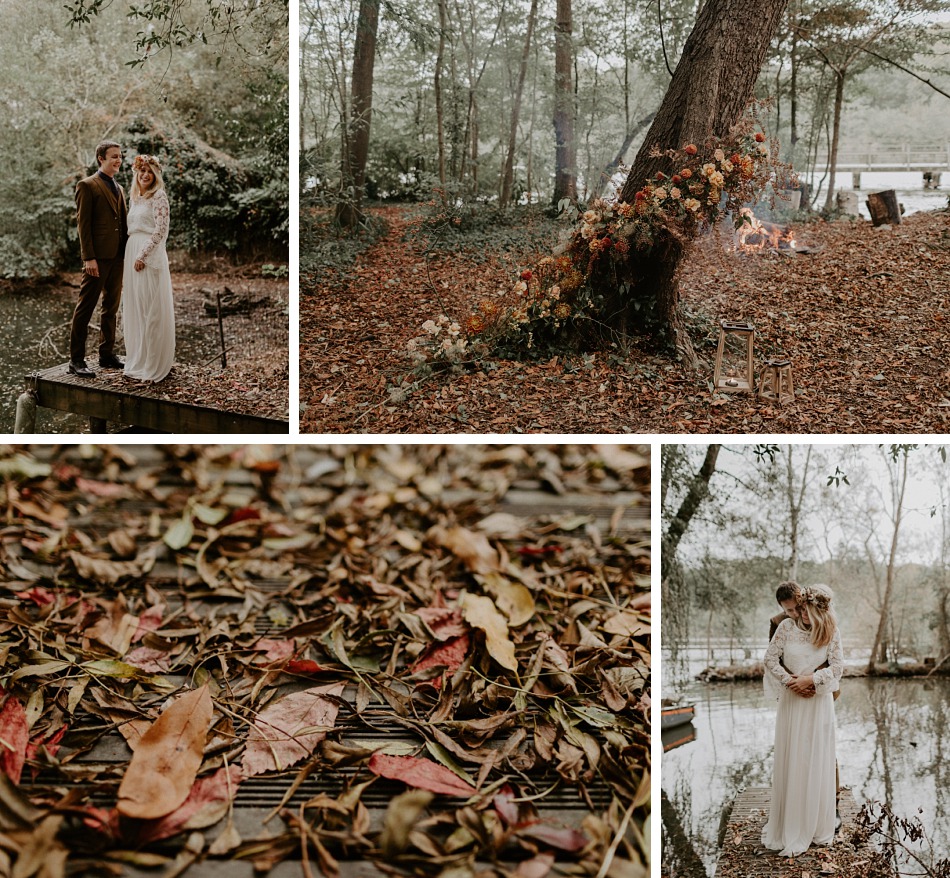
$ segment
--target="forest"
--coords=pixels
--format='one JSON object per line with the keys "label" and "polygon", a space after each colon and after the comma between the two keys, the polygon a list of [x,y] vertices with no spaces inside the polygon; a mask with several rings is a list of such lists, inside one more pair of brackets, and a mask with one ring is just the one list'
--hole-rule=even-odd
{"label": "forest", "polygon": [[[821,307],[834,325],[846,325],[852,314],[812,295],[811,289],[877,278],[882,269],[912,298],[922,283],[884,265],[900,258],[908,242],[877,233],[838,204],[837,193],[852,175],[835,171],[843,151],[947,142],[946,2],[931,0],[898,5],[778,3],[746,9],[737,2],[641,4],[615,0],[593,6],[511,0],[439,2],[416,7],[356,0],[338,4],[302,3],[300,27],[301,345],[304,429],[365,430],[367,419],[392,431],[546,430],[566,417],[574,430],[747,432],[750,418],[764,419],[765,432],[799,432],[821,413],[814,400],[830,390],[815,377],[793,411],[766,412],[706,388],[721,319],[771,319],[767,298],[781,297],[796,318]],[[757,203],[756,220],[780,220],[785,241],[754,253],[734,247],[732,227],[741,206]],[[940,301],[946,244],[938,217],[926,213],[910,233],[935,260],[923,279]],[[886,427],[870,405],[848,393],[821,430],[875,432]],[[793,346],[795,334],[772,325],[764,335],[765,355],[785,354],[810,369],[818,352]],[[586,406],[550,409],[551,383],[575,388]],[[943,413],[921,404],[911,414],[911,428],[938,426]],[[736,22],[724,38],[710,23],[727,19]],[[509,405],[502,394],[517,380],[520,391]],[[842,408],[871,423],[849,424]],[[367,314],[375,328],[361,333]]]}
{"label": "forest", "polygon": [[153,2],[133,5],[96,2],[49,5],[17,0],[6,0],[0,8],[0,99],[6,122],[0,135],[0,160],[13,171],[0,182],[0,274],[7,279],[43,278],[78,265],[73,189],[77,180],[95,170],[95,146],[106,138],[121,142],[128,160],[117,178],[128,189],[132,156],[138,153],[155,154],[166,167],[166,184],[175,213],[168,247],[195,253],[222,253],[243,261],[252,258],[286,261],[288,238],[288,151],[287,2],[268,0],[222,16],[216,3],[169,4]]}
{"label": "forest", "polygon": [[779,582],[824,583],[833,588],[847,660],[859,669],[891,669],[927,661],[945,670],[950,651],[950,466],[945,445],[834,445],[686,446],[666,445],[663,451],[663,564],[664,646],[683,675],[689,646],[711,653],[706,644],[732,642],[733,650],[720,649],[718,663],[727,664],[730,653],[738,662],[760,657],[767,641],[768,619],[777,612],[773,594]]}

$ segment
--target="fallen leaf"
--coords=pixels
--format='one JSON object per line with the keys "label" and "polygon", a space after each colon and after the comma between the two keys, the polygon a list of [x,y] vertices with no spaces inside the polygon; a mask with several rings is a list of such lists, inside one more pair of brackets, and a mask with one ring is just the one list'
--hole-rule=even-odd
{"label": "fallen leaf", "polygon": [[477,573],[485,573],[500,569],[498,553],[491,545],[485,534],[457,526],[449,528],[435,526],[428,531],[429,538],[458,557],[470,571]]}
{"label": "fallen leaf", "polygon": [[26,756],[26,752],[29,742],[29,733],[26,712],[21,702],[12,695],[7,697],[0,714],[0,771],[15,783],[19,783]]}
{"label": "fallen leaf", "polygon": [[518,666],[514,646],[509,638],[508,626],[504,618],[490,598],[482,596],[463,593],[459,600],[460,608],[465,619],[471,626],[484,630],[486,637],[486,644],[489,654],[500,664],[508,670],[516,671]]}
{"label": "fallen leaf", "polygon": [[530,591],[522,584],[512,582],[497,572],[492,572],[482,575],[476,575],[476,579],[484,588],[495,596],[495,601],[498,607],[507,618],[510,626],[515,628],[523,626],[533,618],[535,611],[535,601]]}
{"label": "fallen leaf", "polygon": [[371,772],[380,776],[401,781],[414,788],[452,796],[468,797],[477,792],[475,788],[458,777],[451,770],[429,760],[411,756],[392,756],[377,752],[369,760],[368,767]]}
{"label": "fallen leaf", "polygon": [[408,845],[410,832],[422,813],[432,800],[433,796],[429,791],[414,789],[398,795],[390,801],[385,815],[383,828],[378,845],[386,857],[393,857],[404,851]]}
{"label": "fallen leaf", "polygon": [[281,771],[295,764],[311,753],[335,724],[339,707],[329,696],[340,697],[345,687],[342,682],[331,685],[313,688],[287,696],[272,704],[259,713],[250,731],[242,765],[246,776],[250,777],[268,771]]}
{"label": "fallen leaf", "polygon": [[119,788],[118,811],[125,816],[143,819],[160,818],[172,812],[187,799],[202,761],[204,746],[211,723],[213,707],[209,689],[205,686],[180,696],[168,706],[139,741]]}
{"label": "fallen leaf", "polygon": [[215,824],[226,816],[243,779],[241,766],[231,765],[227,770],[223,767],[212,774],[197,779],[184,802],[172,812],[143,826],[138,838],[140,845],[170,837],[184,831],[204,828]]}

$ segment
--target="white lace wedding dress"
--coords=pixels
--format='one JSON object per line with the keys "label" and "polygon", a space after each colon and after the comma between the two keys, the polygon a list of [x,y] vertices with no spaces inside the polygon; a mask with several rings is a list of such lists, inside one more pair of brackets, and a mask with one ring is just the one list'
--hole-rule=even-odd
{"label": "white lace wedding dress", "polygon": [[[128,212],[129,237],[125,255],[122,301],[122,316],[126,353],[125,376],[142,381],[157,382],[165,378],[171,369],[175,359],[175,326],[172,287],[166,245],[169,227],[169,203],[165,190],[159,190],[150,198],[133,199]],[[133,265],[137,259],[145,261],[145,268],[136,272]]]}
{"label": "white lace wedding dress", "polygon": [[[791,619],[786,619],[779,626],[765,656],[765,687],[768,694],[778,694],[772,793],[769,818],[762,835],[762,845],[787,857],[805,852],[811,844],[827,845],[833,841],[835,829],[836,794],[835,719],[833,692],[837,690],[843,667],[840,632],[836,630],[832,640],[826,647],[817,648],[812,645],[810,632],[802,630]],[[791,674],[814,674],[816,693],[812,698],[802,697],[785,688],[784,684],[791,678]],[[827,661],[829,667],[815,670]]]}

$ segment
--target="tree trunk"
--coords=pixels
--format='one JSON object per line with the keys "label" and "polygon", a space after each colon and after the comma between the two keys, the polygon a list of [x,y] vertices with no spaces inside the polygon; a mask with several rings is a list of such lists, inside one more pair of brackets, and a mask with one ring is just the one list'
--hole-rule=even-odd
{"label": "tree trunk", "polygon": [[901,212],[895,189],[873,193],[869,193],[866,203],[871,217],[872,223],[875,227],[885,224],[898,225],[901,221]]}
{"label": "tree trunk", "polygon": [[555,180],[552,203],[555,208],[564,198],[576,203],[576,161],[574,132],[575,114],[575,104],[572,83],[573,46],[572,41],[572,0],[557,0],[557,7],[555,31],[555,88],[554,111],[555,147]]}
{"label": "tree trunk", "polygon": [[537,12],[538,0],[532,0],[527,26],[524,48],[522,55],[517,84],[513,101],[509,134],[508,148],[503,177],[500,204],[505,207],[511,199],[513,184],[513,169],[514,159],[517,143],[517,134],[525,79],[527,72],[533,34]]}
{"label": "tree trunk", "polygon": [[662,565],[661,576],[665,579],[667,565],[672,562],[678,545],[690,522],[709,493],[709,482],[715,471],[719,451],[721,447],[719,444],[710,444],[707,449],[703,464],[691,481],[688,490],[675,515],[668,523],[662,542]]}
{"label": "tree trunk", "polygon": [[336,208],[336,219],[344,227],[354,227],[363,220],[361,206],[366,174],[370,134],[373,90],[373,82],[379,15],[379,0],[361,0],[358,16],[351,87],[351,113],[342,161],[342,177],[343,187],[342,198]]}
{"label": "tree trunk", "polygon": [[[725,137],[740,118],[753,95],[755,82],[788,0],[707,0],[687,41],[666,94],[621,191],[621,201],[632,202],[637,191],[659,171],[672,172],[669,158],[651,156],[652,149],[681,148],[686,143],[702,144],[709,136]],[[678,267],[687,250],[685,243],[670,239],[644,259],[631,258],[629,275],[608,286],[608,313],[613,313],[614,327],[624,332],[628,326],[658,333],[665,343],[675,345],[682,355],[696,362],[679,310]]]}
{"label": "tree trunk", "polygon": [[908,452],[905,448],[902,452],[902,471],[899,477],[899,487],[895,484],[892,495],[894,499],[894,512],[892,540],[888,560],[885,588],[878,625],[867,668],[868,673],[872,673],[876,660],[879,659],[882,663],[886,660],[885,635],[888,623],[889,606],[893,589],[896,570],[896,560],[903,507],[903,502],[908,473]]}
{"label": "tree trunk", "polygon": [[833,118],[833,124],[829,156],[829,172],[828,188],[824,208],[825,212],[829,213],[833,208],[835,193],[835,184],[837,157],[839,143],[841,114],[843,103],[843,96],[845,80],[845,71],[835,71],[835,98]]}
{"label": "tree trunk", "polygon": [[438,170],[440,182],[444,194],[446,183],[446,170],[443,99],[442,88],[442,74],[444,58],[447,17],[446,0],[438,0],[439,26],[439,39],[434,76],[434,96],[435,100],[438,153]]}
{"label": "tree trunk", "polygon": [[801,484],[796,489],[793,456],[794,446],[789,446],[787,453],[787,497],[789,505],[789,531],[790,553],[787,578],[791,580],[797,580],[799,553],[799,528],[806,489],[811,455],[813,446],[808,445],[802,475]]}

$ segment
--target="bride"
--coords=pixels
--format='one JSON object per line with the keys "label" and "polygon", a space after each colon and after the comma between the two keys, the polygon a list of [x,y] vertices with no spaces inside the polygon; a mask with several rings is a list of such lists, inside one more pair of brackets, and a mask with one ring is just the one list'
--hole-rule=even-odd
{"label": "bride", "polygon": [[131,205],[128,212],[129,237],[126,249],[122,301],[123,328],[126,350],[125,377],[154,383],[163,380],[171,370],[175,354],[175,323],[171,279],[165,244],[169,228],[169,205],[159,162],[154,156],[138,155],[133,162],[134,179],[131,191]]}
{"label": "bride", "polygon": [[788,618],[779,625],[765,656],[765,686],[768,693],[778,695],[774,754],[775,758],[769,819],[763,830],[762,843],[768,849],[779,851],[782,856],[793,856],[804,852],[811,844],[828,845],[833,841],[836,821],[836,772],[835,741],[836,727],[833,694],[838,688],[843,666],[840,635],[831,602],[833,595],[827,586],[815,585],[802,590],[796,619]]}

